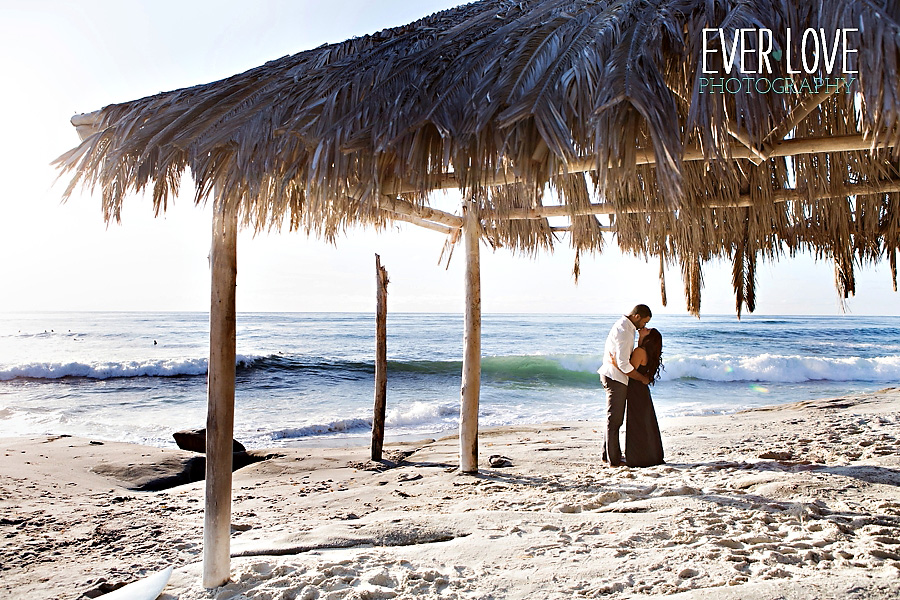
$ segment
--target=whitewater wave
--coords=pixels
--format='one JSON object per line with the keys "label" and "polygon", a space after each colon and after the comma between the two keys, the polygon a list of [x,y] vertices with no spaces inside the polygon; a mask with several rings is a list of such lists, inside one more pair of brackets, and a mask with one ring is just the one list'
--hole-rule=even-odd
{"label": "whitewater wave", "polygon": [[665,361],[665,370],[660,380],[693,379],[720,382],[740,382],[799,383],[809,381],[900,381],[900,356],[864,358],[859,357],[833,358],[764,354],[751,357],[735,357],[719,355],[696,357],[674,357]]}
{"label": "whitewater wave", "polygon": [[394,427],[412,427],[434,423],[449,419],[456,419],[459,415],[459,406],[455,404],[426,402],[414,402],[406,406],[399,406],[386,411],[385,421],[387,426]]}
{"label": "whitewater wave", "polygon": [[[386,427],[396,433],[411,433],[423,428],[430,431],[435,429],[436,424],[446,423],[451,426],[460,413],[457,405],[434,402],[414,402],[407,405],[397,407],[386,411],[385,420]],[[372,430],[372,417],[359,417],[357,418],[340,418],[325,422],[285,428],[269,432],[268,436],[273,440],[284,440],[341,434],[362,434]]]}
{"label": "whitewater wave", "polygon": [[[764,354],[756,356],[734,356],[714,354],[703,356],[677,355],[665,357],[665,367],[659,381],[694,380],[717,382],[740,382],[799,383],[808,381],[875,382],[900,380],[900,356],[831,358],[814,356]],[[482,379],[486,384],[507,385],[544,385],[583,388],[599,385],[596,372],[602,361],[600,355],[521,355],[517,356],[491,356],[482,358]],[[207,358],[182,358],[111,362],[36,362],[0,366],[0,382],[21,378],[54,380],[68,377],[99,379],[145,377],[201,376],[207,373]],[[252,375],[273,372],[294,372],[343,379],[369,379],[375,371],[372,362],[276,355],[263,356],[238,356],[236,363],[239,373]],[[460,377],[462,361],[407,361],[393,360],[388,362],[388,377]]]}
{"label": "whitewater wave", "polygon": [[352,433],[356,432],[361,433],[371,429],[372,425],[372,418],[353,418],[349,419],[341,419],[325,423],[285,428],[273,431],[269,433],[269,437],[274,440],[283,440],[341,433]]}
{"label": "whitewater wave", "polygon": [[[753,356],[731,356],[716,354],[704,356],[664,356],[664,369],[660,376],[660,381],[687,379],[717,382],[741,382],[798,383],[808,381],[848,381],[875,382],[900,380],[900,356],[831,358],[815,356],[788,356],[772,354]],[[578,387],[591,387],[597,385],[597,370],[603,361],[600,355],[536,355],[521,356],[486,357],[482,359],[482,375],[486,382],[502,383],[507,382],[540,383]],[[443,362],[391,363],[388,367],[389,374],[393,370],[441,374],[459,374],[461,362]]]}
{"label": "whitewater wave", "polygon": [[[77,378],[100,379],[143,377],[169,377],[206,375],[209,361],[205,358],[181,358],[177,359],[134,360],[117,362],[107,361],[83,362],[29,362],[16,365],[0,366],[0,381],[7,381],[15,379],[47,379],[54,380],[69,377]],[[262,357],[238,356],[236,362],[237,367],[253,366]]]}

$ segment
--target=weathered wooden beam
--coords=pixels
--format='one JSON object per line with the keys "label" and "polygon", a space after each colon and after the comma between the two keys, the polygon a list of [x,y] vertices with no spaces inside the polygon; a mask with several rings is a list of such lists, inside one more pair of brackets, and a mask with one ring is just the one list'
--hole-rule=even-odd
{"label": "weathered wooden beam", "polygon": [[401,213],[396,213],[387,209],[383,209],[390,214],[390,218],[396,220],[407,222],[425,228],[448,235],[454,231],[454,228],[414,216]]}
{"label": "weathered wooden beam", "polygon": [[[551,231],[554,232],[563,233],[571,231],[572,227],[571,224],[566,226],[555,226],[551,227]],[[615,226],[600,226],[599,229],[602,232],[614,232],[617,230]]]}
{"label": "weathered wooden beam", "polygon": [[218,196],[214,201],[211,261],[210,350],[208,365],[208,408],[206,432],[206,462],[203,558],[203,587],[208,588],[219,587],[229,580],[230,572],[230,542],[235,379],[236,357],[236,270],[237,213],[233,204],[226,202],[224,197]]}
{"label": "weathered wooden beam", "polygon": [[[666,208],[648,209],[641,207],[615,209],[611,203],[596,203],[580,208],[574,208],[562,205],[543,206],[535,209],[524,209],[513,211],[504,211],[502,216],[486,212],[482,213],[485,219],[499,220],[503,219],[516,220],[611,214],[625,214],[668,211]],[[847,186],[845,194],[827,193],[814,195],[812,199],[825,199],[855,195],[900,192],[900,180],[888,180],[875,183],[852,184]],[[772,202],[777,203],[807,199],[808,195],[802,194],[796,190],[786,189],[773,192]],[[749,194],[743,194],[733,202],[710,204],[704,208],[729,208],[752,207],[753,203]],[[565,232],[570,230],[572,226],[555,226],[550,229],[555,232]],[[616,232],[616,226],[601,226],[600,230],[606,232]],[[454,231],[448,228],[444,233],[450,234]]]}
{"label": "weathered wooden beam", "polygon": [[81,141],[85,140],[96,133],[100,130],[100,120],[101,110],[97,110],[90,113],[77,114],[70,118],[70,123],[74,126]]}
{"label": "weathered wooden beam", "polygon": [[581,216],[611,214],[627,212],[642,212],[646,209],[623,210],[615,208],[613,203],[593,203],[586,206],[577,208],[564,205],[555,205],[545,206],[529,209],[511,209],[496,215],[490,212],[484,214],[485,218],[497,220],[510,220],[537,219],[553,217]]}
{"label": "weathered wooden beam", "polygon": [[371,460],[376,461],[382,460],[385,427],[387,382],[387,286],[389,282],[386,269],[381,265],[380,256],[376,253],[376,337],[374,406],[371,451]]}
{"label": "weathered wooden beam", "polygon": [[462,227],[463,219],[458,216],[426,206],[419,206],[405,200],[388,195],[383,195],[379,200],[378,208],[399,214],[417,218],[442,224],[454,228]]}
{"label": "weathered wooden beam", "polygon": [[877,146],[873,140],[868,140],[860,135],[846,135],[844,136],[836,136],[816,138],[807,138],[783,140],[776,145],[768,155],[772,157],[780,157],[830,152],[863,151],[868,151],[882,148],[893,147],[893,142],[882,146]]}
{"label": "weathered wooden beam", "polygon": [[[814,138],[805,138],[784,140],[775,145],[768,154],[769,157],[779,157],[810,154],[829,152],[838,152],[868,150],[876,149],[873,140],[867,140],[861,135],[846,135]],[[570,164],[569,168],[570,172],[595,170],[595,159],[583,159]],[[683,162],[701,161],[706,159],[702,149],[695,147],[685,149],[683,156]],[[742,146],[735,146],[730,149],[731,157],[748,159],[756,155],[749,148]],[[653,153],[647,150],[638,152],[637,165],[648,164],[655,164],[656,160]]]}
{"label": "weathered wooden beam", "polygon": [[728,134],[747,148],[751,155],[747,158],[755,165],[759,165],[767,159],[767,156],[755,148],[748,132],[744,129],[733,129],[730,125],[727,129]]}
{"label": "weathered wooden beam", "polygon": [[[483,210],[482,217],[487,220],[517,220],[612,214],[627,214],[653,212],[662,212],[670,209],[666,208],[650,209],[642,207],[624,207],[617,209],[610,203],[594,203],[578,209],[564,205],[544,206],[532,209],[506,210],[501,215]],[[895,192],[900,192],[900,180],[887,180],[874,183],[851,184],[846,187],[846,194],[836,194],[828,193],[815,195],[813,199],[826,199],[845,196]],[[776,203],[807,199],[807,195],[802,194],[796,190],[787,189],[774,191],[772,201]],[[753,203],[749,194],[742,194],[733,202],[725,202],[706,205],[705,208],[728,208],[751,207]],[[555,232],[564,232],[570,230],[570,226],[555,226],[550,229]],[[600,230],[606,232],[616,232],[616,226],[601,226]],[[443,233],[452,234],[454,229],[437,229]],[[429,228],[435,224],[428,224]]]}
{"label": "weathered wooden beam", "polygon": [[[851,184],[846,186],[846,193],[841,192],[817,194],[813,196],[813,199],[825,199],[847,197],[853,195],[863,195],[883,193],[891,193],[900,192],[900,180],[885,180],[880,182],[870,183]],[[777,190],[773,196],[773,202],[780,202],[808,199],[809,196],[796,190],[786,190]],[[734,206],[752,206],[748,195],[742,195],[740,202]]]}
{"label": "weathered wooden beam", "polygon": [[474,204],[470,201],[465,211],[465,223],[463,227],[464,243],[466,256],[465,285],[464,347],[462,373],[460,421],[460,471],[464,473],[473,473],[478,471],[478,418],[480,391],[481,359],[481,300],[480,277],[480,243],[481,231]]}
{"label": "weathered wooden beam", "polygon": [[[504,211],[502,216],[489,213],[483,213],[486,219],[536,219],[554,217],[613,214],[627,214],[666,211],[670,208],[648,209],[644,207],[624,207],[617,209],[610,203],[594,203],[584,207],[576,208],[563,205],[544,206],[536,208]],[[818,200],[844,196],[894,192],[900,191],[900,180],[890,180],[876,183],[853,184],[846,186],[847,194],[820,194],[815,196]],[[743,194],[733,202],[725,202],[706,205],[705,208],[723,208],[752,207],[753,203],[749,194]],[[800,200],[809,197],[796,190],[787,189],[774,191],[772,199],[774,203],[792,200]]]}
{"label": "weathered wooden beam", "polygon": [[[871,140],[867,140],[861,135],[852,135],[782,140],[766,153],[769,158],[828,152],[838,152],[871,150],[880,147],[892,147],[894,143],[878,146]],[[586,157],[569,162],[566,167],[566,173],[574,173],[597,170],[596,159],[592,157]],[[482,184],[487,187],[508,185],[522,182],[511,170],[499,173]],[[729,150],[732,159],[749,159],[758,157],[759,152],[742,144],[733,146]],[[432,190],[447,189],[458,189],[460,185],[452,172],[442,175]],[[410,194],[419,191],[413,185],[404,183],[392,185],[388,183],[383,186],[385,193]],[[707,159],[700,147],[691,147],[684,150],[682,158],[684,162],[702,161]],[[637,151],[636,165],[656,164],[656,159],[652,150],[643,149]],[[453,226],[457,225],[438,219],[430,219]],[[459,219],[453,215],[447,215]]]}
{"label": "weathered wooden beam", "polygon": [[784,121],[770,131],[763,140],[763,145],[767,146],[778,143],[791,131],[820,105],[837,92],[843,87],[844,83],[842,81],[831,89],[827,85],[825,90],[806,98],[793,108]]}

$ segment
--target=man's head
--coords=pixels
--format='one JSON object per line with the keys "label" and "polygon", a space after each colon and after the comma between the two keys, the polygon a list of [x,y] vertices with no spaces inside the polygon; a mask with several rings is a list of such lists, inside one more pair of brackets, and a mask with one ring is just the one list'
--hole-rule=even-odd
{"label": "man's head", "polygon": [[635,326],[639,330],[643,328],[648,324],[652,317],[652,313],[649,307],[643,304],[637,304],[627,316]]}

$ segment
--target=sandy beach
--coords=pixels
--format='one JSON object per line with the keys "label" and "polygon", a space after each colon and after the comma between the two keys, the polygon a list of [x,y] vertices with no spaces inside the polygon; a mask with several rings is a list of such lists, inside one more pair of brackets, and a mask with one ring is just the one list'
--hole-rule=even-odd
{"label": "sandy beach", "polygon": [[[370,463],[367,448],[295,448],[252,452],[265,460],[235,471],[233,490],[232,583],[207,591],[200,584],[203,507],[203,482],[188,483],[153,492],[147,490],[187,481],[197,470],[197,455],[181,451],[69,437],[11,438],[0,441],[0,595],[24,600],[92,598],[171,564],[176,569],[162,599],[513,598],[624,598],[666,596],[673,598],[896,598],[900,593],[900,387],[878,392],[754,410],[731,415],[668,420],[663,429],[667,465],[641,469],[602,466],[600,423],[578,421],[483,430],[480,437],[481,472],[476,476],[458,474],[456,438],[389,445],[384,463]],[[494,467],[488,463],[494,454],[509,459]]]}

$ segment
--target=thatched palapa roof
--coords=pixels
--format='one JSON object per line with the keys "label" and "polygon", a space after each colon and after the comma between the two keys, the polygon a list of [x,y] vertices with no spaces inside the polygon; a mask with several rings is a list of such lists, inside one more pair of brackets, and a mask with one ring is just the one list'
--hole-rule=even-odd
{"label": "thatched palapa roof", "polygon": [[[398,218],[451,232],[462,224],[460,217],[429,207],[431,191],[459,188],[478,213],[487,242],[527,253],[565,241],[581,252],[601,250],[604,230],[613,229],[620,249],[668,265],[681,264],[689,310],[699,312],[703,262],[725,258],[733,263],[737,311],[754,308],[756,261],[804,251],[835,261],[837,289],[845,297],[854,293],[854,267],[888,257],[896,290],[896,259],[900,242],[900,176],[894,147],[900,138],[900,7],[886,0],[824,0],[800,3],[777,0],[484,0],[435,14],[405,26],[287,56],[227,79],[106,107],[77,121],[89,134],[82,144],[59,159],[61,168],[75,172],[72,185],[100,186],[106,219],[118,219],[125,194],[152,187],[155,209],[164,210],[188,167],[197,185],[198,203],[212,192],[238,211],[242,225],[260,229],[287,225],[331,238],[353,223],[382,225]],[[713,92],[703,88],[703,28],[721,28],[726,41],[742,28],[773,30],[775,51],[790,54],[782,33],[791,28],[796,40],[807,27],[827,33],[854,27],[858,53],[850,57],[855,74],[840,85],[812,88],[802,80],[836,77],[821,59],[817,73],[788,73],[787,59],[774,60],[772,73],[749,78],[794,82],[795,93]],[[561,236],[546,219],[569,215],[568,236]],[[706,56],[721,73],[722,53]],[[604,226],[597,215],[610,215]]]}

